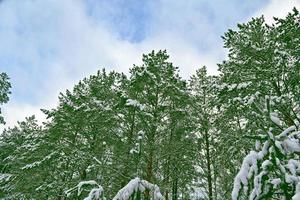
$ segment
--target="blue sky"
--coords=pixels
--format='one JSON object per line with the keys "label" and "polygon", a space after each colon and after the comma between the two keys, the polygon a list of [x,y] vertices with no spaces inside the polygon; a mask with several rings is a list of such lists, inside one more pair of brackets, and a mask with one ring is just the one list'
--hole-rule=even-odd
{"label": "blue sky", "polygon": [[39,108],[50,108],[56,105],[58,93],[73,86],[76,82],[103,67],[108,69],[126,72],[133,64],[141,64],[141,55],[152,50],[167,49],[174,64],[180,67],[181,75],[187,79],[199,67],[206,64],[209,72],[213,74],[217,73],[217,63],[226,58],[226,52],[222,47],[221,35],[230,28],[235,28],[237,23],[244,22],[263,13],[271,23],[272,16],[284,16],[293,6],[300,7],[300,0],[178,0],[153,0],[149,1],[135,0],[48,0],[32,1],[5,0],[0,2],[0,72],[6,72],[10,77],[13,88],[10,102],[3,106],[3,112],[7,122],[11,125],[29,115],[36,114],[39,120],[43,118]]}

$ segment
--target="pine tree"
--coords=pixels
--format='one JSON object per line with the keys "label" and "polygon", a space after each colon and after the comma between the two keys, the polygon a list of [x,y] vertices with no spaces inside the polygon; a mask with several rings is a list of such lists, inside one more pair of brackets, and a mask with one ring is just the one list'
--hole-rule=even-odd
{"label": "pine tree", "polygon": [[96,177],[104,187],[112,189],[112,193],[121,186],[117,183],[122,181],[123,179],[118,172],[121,166],[117,147],[122,147],[123,140],[119,110],[119,85],[123,75],[113,72],[107,74],[104,70],[97,73],[97,74],[81,81],[74,87],[73,92],[68,91],[60,96],[60,103],[57,109],[49,111],[44,111],[51,120],[46,126],[53,148],[60,153],[60,157],[54,161],[53,165],[59,166],[56,171],[53,171],[55,179],[53,184],[62,186],[54,188],[59,195],[64,196],[64,192],[80,181]]}
{"label": "pine tree", "polygon": [[[298,111],[299,103],[299,63],[299,47],[293,44],[299,39],[299,12],[295,9],[284,19],[275,19],[276,23],[270,26],[265,23],[263,17],[254,19],[245,24],[239,24],[237,32],[230,30],[224,35],[225,47],[229,49],[229,59],[225,61],[220,65],[221,79],[223,83],[220,87],[220,99],[227,110],[227,115],[233,125],[238,127],[238,135],[234,135],[236,142],[243,146],[235,146],[242,149],[242,153],[247,154],[250,150],[249,139],[260,139],[264,135],[263,139],[271,142],[275,142],[273,136],[276,138],[285,128],[293,126],[298,127],[299,121],[299,115]],[[276,187],[274,186],[273,190],[263,187],[254,194],[246,193],[245,196],[251,199],[257,199],[275,197]],[[272,181],[263,177],[263,185],[269,185]],[[274,157],[273,161],[280,158],[279,154],[274,155],[271,149],[269,153]],[[279,194],[279,197],[291,198],[291,194]],[[267,166],[259,164],[259,170],[264,171]],[[248,192],[258,185],[254,182],[254,186],[249,185]],[[280,167],[280,163],[273,163],[275,168]],[[248,175],[254,179],[254,181],[258,181],[257,177]],[[233,196],[235,200],[238,195],[234,192]],[[287,162],[286,157],[281,162]],[[229,139],[233,135],[228,135]],[[262,157],[270,155],[267,154]]]}
{"label": "pine tree", "polygon": [[[9,94],[11,93],[10,91],[11,85],[9,81],[9,78],[6,73],[0,73],[0,105],[4,104],[2,103],[7,103],[9,99]],[[0,124],[3,123],[5,123],[3,116],[1,116],[1,107],[0,110]]]}
{"label": "pine tree", "polygon": [[215,124],[217,120],[218,111],[217,106],[217,91],[215,86],[218,82],[218,78],[216,76],[212,76],[208,75],[206,67],[202,67],[196,71],[196,75],[192,76],[190,83],[191,95],[193,96],[192,113],[191,120],[192,118],[195,125],[193,132],[194,131],[197,138],[197,143],[199,152],[197,165],[201,168],[202,173],[198,177],[200,182],[204,183],[204,187],[207,199],[216,199],[217,190],[218,186],[217,183],[219,176],[218,174],[219,170],[216,165],[218,157],[215,153],[217,145],[218,130]]}
{"label": "pine tree", "polygon": [[[24,122],[19,122],[17,126],[5,130],[1,136],[2,147],[3,151],[2,154],[1,159],[4,164],[2,171],[2,173],[9,174],[10,178],[7,184],[3,187],[3,191],[6,195],[6,199],[25,198],[36,197],[34,192],[37,187],[44,181],[41,175],[45,172],[47,174],[48,167],[47,169],[48,160],[55,154],[53,153],[46,153],[44,148],[41,144],[44,137],[42,132],[42,128],[38,126],[34,116],[27,118]],[[35,181],[33,183],[33,176]]]}
{"label": "pine tree", "polygon": [[[144,65],[140,66],[134,66],[131,70],[131,75],[130,79],[131,85],[136,94],[132,102],[136,105],[140,105],[143,109],[136,115],[139,119],[144,137],[141,142],[141,165],[143,172],[142,177],[146,180],[155,184],[161,181],[165,184],[161,187],[165,192],[166,200],[172,195],[172,199],[179,199],[179,189],[185,187],[185,182],[190,180],[178,179],[193,169],[189,157],[192,151],[193,145],[190,145],[191,149],[187,148],[183,149],[182,147],[193,142],[190,136],[188,120],[188,109],[189,100],[186,82],[180,78],[176,67],[167,61],[168,56],[165,51],[160,51],[156,53],[154,51],[149,54],[143,56]],[[182,155],[181,159],[178,154]]]}

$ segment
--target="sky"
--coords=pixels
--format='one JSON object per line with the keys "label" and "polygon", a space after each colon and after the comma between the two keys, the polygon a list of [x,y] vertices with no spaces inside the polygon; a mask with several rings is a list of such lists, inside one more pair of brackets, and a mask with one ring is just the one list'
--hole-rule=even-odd
{"label": "sky", "polygon": [[247,22],[253,17],[258,17],[264,14],[267,22],[272,24],[272,16],[283,17],[294,7],[300,9],[300,0],[143,0],[22,0],[0,0],[0,72],[6,72],[10,78],[12,86],[9,103],[1,106],[3,114],[7,123],[5,126],[0,125],[0,130],[6,127],[15,125],[17,121],[24,120],[26,116],[35,115],[40,122],[46,119],[39,109],[51,109],[57,105],[59,93],[71,88],[81,79],[95,73],[102,68],[127,73],[129,68],[136,64],[141,64],[142,53],[148,53],[152,50],[166,49],[174,66],[179,66],[181,76],[187,79],[201,66],[206,65],[210,74],[217,74],[217,64],[226,58],[226,51],[223,47],[221,36],[230,28],[235,29],[237,23]]}

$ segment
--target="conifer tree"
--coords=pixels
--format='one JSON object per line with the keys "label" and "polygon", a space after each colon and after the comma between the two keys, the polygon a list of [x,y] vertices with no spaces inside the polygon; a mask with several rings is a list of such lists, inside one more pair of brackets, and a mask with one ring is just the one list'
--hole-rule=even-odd
{"label": "conifer tree", "polygon": [[217,91],[215,86],[218,82],[218,78],[216,76],[212,76],[208,75],[206,67],[202,67],[196,71],[196,75],[191,77],[190,86],[191,94],[193,98],[192,110],[192,114],[191,118],[195,124],[194,129],[195,134],[197,137],[197,143],[199,152],[197,161],[198,161],[197,165],[201,168],[202,173],[199,174],[200,183],[204,183],[204,186],[207,199],[211,200],[217,198],[216,193],[217,193],[216,188],[218,188],[217,182],[219,170],[216,165],[218,156],[215,152],[216,150],[218,133],[217,126],[215,126],[217,119],[218,112],[216,99],[217,95]]}
{"label": "conifer tree", "polygon": [[[285,19],[275,19],[276,23],[271,25],[266,24],[263,17],[254,19],[245,24],[239,24],[237,31],[230,30],[224,35],[225,47],[229,49],[229,59],[225,61],[220,65],[221,77],[223,83],[220,87],[220,98],[223,105],[227,105],[227,116],[233,124],[238,125],[239,134],[235,136],[241,148],[245,154],[251,149],[249,145],[249,140],[256,139],[260,140],[262,137],[272,143],[278,143],[273,138],[277,138],[284,129],[293,126],[298,128],[299,120],[299,82],[300,78],[299,73],[299,46],[293,44],[299,39],[299,32],[300,28],[298,11],[295,8]],[[255,193],[246,193],[245,196],[251,199],[273,198],[284,198],[289,199],[293,196],[285,192],[279,192],[282,188],[278,188],[274,185],[270,187],[272,175],[260,174],[260,180],[255,171],[253,176],[249,175],[246,179],[250,179],[254,181],[254,185],[247,186],[246,190],[251,191],[255,186]],[[264,164],[258,163],[259,167],[259,172],[273,169],[273,173],[283,163],[288,162],[288,157],[281,159],[279,154],[274,155],[274,151],[278,148],[271,145],[269,150],[261,157],[259,162],[263,162],[262,157],[273,155],[272,167],[270,168]],[[257,185],[256,181],[261,181],[262,185],[269,185],[266,187]],[[232,198],[236,199],[238,195],[234,191]],[[288,184],[283,183],[283,187],[287,187]],[[280,162],[274,162],[278,158]],[[245,162],[248,163],[247,156]],[[233,136],[228,135],[229,138]]]}
{"label": "conifer tree", "polygon": [[[4,104],[2,103],[7,103],[9,99],[9,97],[11,85],[9,81],[9,76],[8,78],[7,74],[2,72],[1,74],[0,72],[0,105]],[[0,110],[0,124],[6,123],[5,122],[3,116],[1,116],[1,107]]]}
{"label": "conifer tree", "polygon": [[[136,95],[132,102],[137,105],[143,108],[137,115],[141,124],[142,131],[144,135],[141,146],[142,151],[141,154],[142,159],[141,164],[143,171],[142,177],[148,181],[156,184],[160,182],[164,183],[163,189],[165,193],[166,198],[178,199],[179,195],[179,189],[184,188],[187,180],[178,179],[191,170],[192,165],[189,159],[192,151],[193,145],[189,145],[190,148],[182,149],[183,145],[193,144],[192,136],[189,131],[188,116],[188,110],[189,100],[187,86],[185,81],[181,80],[178,73],[178,68],[174,67],[171,63],[167,61],[168,56],[165,51],[160,51],[156,53],[154,51],[149,54],[143,56],[144,65],[140,66],[134,66],[131,70],[131,75],[130,80],[132,86],[135,90]],[[178,155],[182,155],[181,159]]]}

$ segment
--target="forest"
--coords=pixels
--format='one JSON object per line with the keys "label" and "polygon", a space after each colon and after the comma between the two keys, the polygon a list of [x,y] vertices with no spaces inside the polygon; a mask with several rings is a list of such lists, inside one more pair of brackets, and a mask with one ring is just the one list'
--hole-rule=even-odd
{"label": "forest", "polygon": [[[230,29],[222,36],[228,54],[225,60],[218,64],[219,75],[209,75],[205,66],[201,67],[186,81],[179,75],[179,68],[169,61],[169,56],[166,50],[153,51],[142,56],[143,65],[132,65],[128,76],[123,73],[101,69],[96,73],[79,81],[71,90],[64,91],[58,96],[59,104],[53,109],[40,109],[48,118],[40,125],[34,116],[30,116],[13,127],[6,128],[0,135],[0,199],[65,200],[71,199],[100,200],[108,199],[119,200],[222,200],[226,199],[239,200],[247,199],[252,200],[270,199],[277,200],[300,200],[300,26],[300,15],[295,7],[285,18],[274,18],[274,24],[267,24],[263,17],[253,18],[247,23],[237,24],[236,30]],[[6,72],[0,72],[0,104],[8,103],[12,86]],[[0,123],[5,124],[5,118],[0,115]]]}

